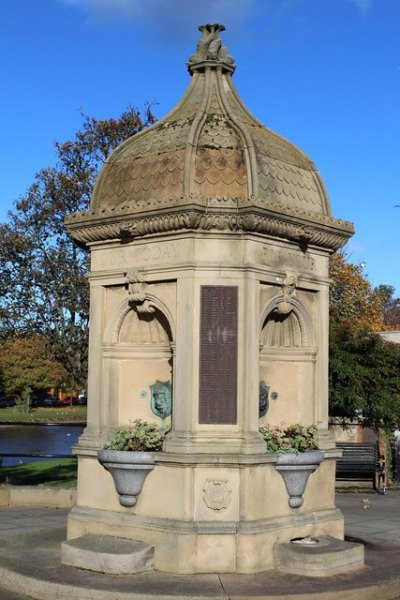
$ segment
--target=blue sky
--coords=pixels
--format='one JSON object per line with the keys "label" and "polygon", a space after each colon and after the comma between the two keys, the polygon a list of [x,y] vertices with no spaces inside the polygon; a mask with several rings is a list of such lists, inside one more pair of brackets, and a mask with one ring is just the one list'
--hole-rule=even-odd
{"label": "blue sky", "polygon": [[153,102],[156,115],[161,118],[179,101],[190,80],[185,63],[193,52],[200,36],[196,26],[206,22],[222,22],[227,27],[222,36],[237,65],[234,81],[245,104],[265,124],[303,149],[317,165],[328,189],[335,216],[354,222],[357,233],[346,248],[352,262],[365,262],[365,271],[373,285],[384,283],[393,285],[400,296],[400,207],[400,187],[398,182],[400,171],[400,0],[5,0],[1,5],[0,45],[2,90],[0,102],[1,156],[0,220],[4,220],[15,199],[24,194],[38,169],[55,163],[54,142],[70,139],[81,126],[80,111],[99,118],[118,117],[130,104],[142,109],[146,102]]}

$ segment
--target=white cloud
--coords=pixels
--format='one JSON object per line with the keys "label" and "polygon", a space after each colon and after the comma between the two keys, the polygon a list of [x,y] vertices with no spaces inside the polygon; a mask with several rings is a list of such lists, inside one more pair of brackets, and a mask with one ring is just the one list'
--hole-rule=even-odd
{"label": "white cloud", "polygon": [[364,14],[368,12],[372,6],[373,0],[349,0]]}
{"label": "white cloud", "polygon": [[112,21],[119,20],[137,22],[138,20],[154,26],[158,29],[165,29],[173,25],[181,25],[190,26],[197,25],[207,22],[217,22],[228,23],[241,21],[251,14],[258,0],[133,0],[60,0],[63,4],[81,9],[91,20],[102,21]]}

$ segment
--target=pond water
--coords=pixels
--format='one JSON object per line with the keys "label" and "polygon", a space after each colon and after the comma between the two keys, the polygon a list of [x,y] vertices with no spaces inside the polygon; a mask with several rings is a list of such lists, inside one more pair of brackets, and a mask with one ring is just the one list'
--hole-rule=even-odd
{"label": "pond water", "polygon": [[[0,425],[0,456],[3,454],[59,454],[72,455],[72,446],[76,444],[84,428],[82,425]],[[40,459],[25,457],[4,457],[2,464],[5,466],[31,462]]]}

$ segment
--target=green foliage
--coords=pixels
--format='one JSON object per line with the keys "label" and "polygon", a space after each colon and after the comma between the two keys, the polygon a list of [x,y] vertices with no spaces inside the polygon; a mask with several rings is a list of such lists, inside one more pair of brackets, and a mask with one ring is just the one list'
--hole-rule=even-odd
{"label": "green foliage", "polygon": [[76,486],[77,467],[77,458],[66,458],[53,460],[39,461],[11,466],[2,467],[0,470],[0,482],[12,485],[43,485],[57,487],[66,487],[68,488]]}
{"label": "green foliage", "polygon": [[[52,358],[47,344],[44,338],[38,334],[26,338],[8,339],[0,344],[0,371],[2,375],[3,391],[9,394],[19,394],[24,393],[28,390],[41,391],[45,391],[49,388],[58,384],[67,376],[67,372],[61,364]],[[29,398],[24,397],[24,406],[29,405]]]}
{"label": "green foliage", "polygon": [[78,422],[82,423],[86,422],[87,408],[86,406],[69,406],[61,408],[30,408],[29,412],[19,412],[17,405],[12,407],[4,408],[0,408],[0,422],[5,423],[14,423],[18,422],[35,423],[46,423],[50,422],[54,423],[69,422]]}
{"label": "green foliage", "polygon": [[400,417],[400,345],[387,342],[378,335],[367,331],[354,334],[337,326],[332,325],[331,329],[330,352],[329,396],[330,400],[330,415],[345,417],[354,420],[360,420],[364,424],[377,429],[393,430]]}
{"label": "green foliage", "polygon": [[316,438],[318,430],[315,425],[306,426],[296,423],[286,427],[282,424],[281,426],[272,426],[268,425],[260,428],[260,432],[266,443],[267,452],[293,453],[297,453],[319,448]]}
{"label": "green foliage", "polygon": [[104,447],[108,449],[124,451],[153,451],[162,450],[162,445],[166,432],[155,424],[138,419],[129,422],[132,424],[126,428],[118,428],[111,441]]}
{"label": "green foliage", "polygon": [[395,296],[395,287],[388,285],[380,285],[374,290],[381,300],[384,328],[387,329],[400,329],[400,298]]}
{"label": "green foliage", "polygon": [[87,282],[88,262],[87,252],[77,247],[68,236],[64,224],[65,217],[72,213],[87,210],[95,178],[100,168],[111,152],[128,137],[136,133],[155,120],[147,106],[144,117],[135,108],[130,108],[117,119],[100,120],[83,115],[83,126],[73,140],[56,144],[57,165],[40,170],[25,195],[16,202],[5,223],[0,225],[0,339],[14,339],[39,334],[46,338],[50,357],[59,362],[65,367],[67,374],[66,386],[72,389],[85,386],[87,367],[88,302],[88,286]]}
{"label": "green foliage", "polygon": [[362,265],[355,265],[348,262],[343,254],[336,254],[331,259],[330,330],[329,398],[331,416],[336,416],[360,422],[377,430],[392,430],[400,418],[400,345],[387,342],[374,332],[389,329],[397,323],[400,312],[400,299],[394,297],[394,288],[390,286],[379,286],[373,290],[364,273]]}

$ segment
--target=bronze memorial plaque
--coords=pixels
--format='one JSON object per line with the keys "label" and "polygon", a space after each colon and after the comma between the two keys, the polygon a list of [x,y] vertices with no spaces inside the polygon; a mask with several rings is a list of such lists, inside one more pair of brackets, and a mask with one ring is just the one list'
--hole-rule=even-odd
{"label": "bronze memorial plaque", "polygon": [[237,344],[238,312],[238,286],[201,286],[200,348],[199,407],[199,424],[235,424],[237,420]]}

